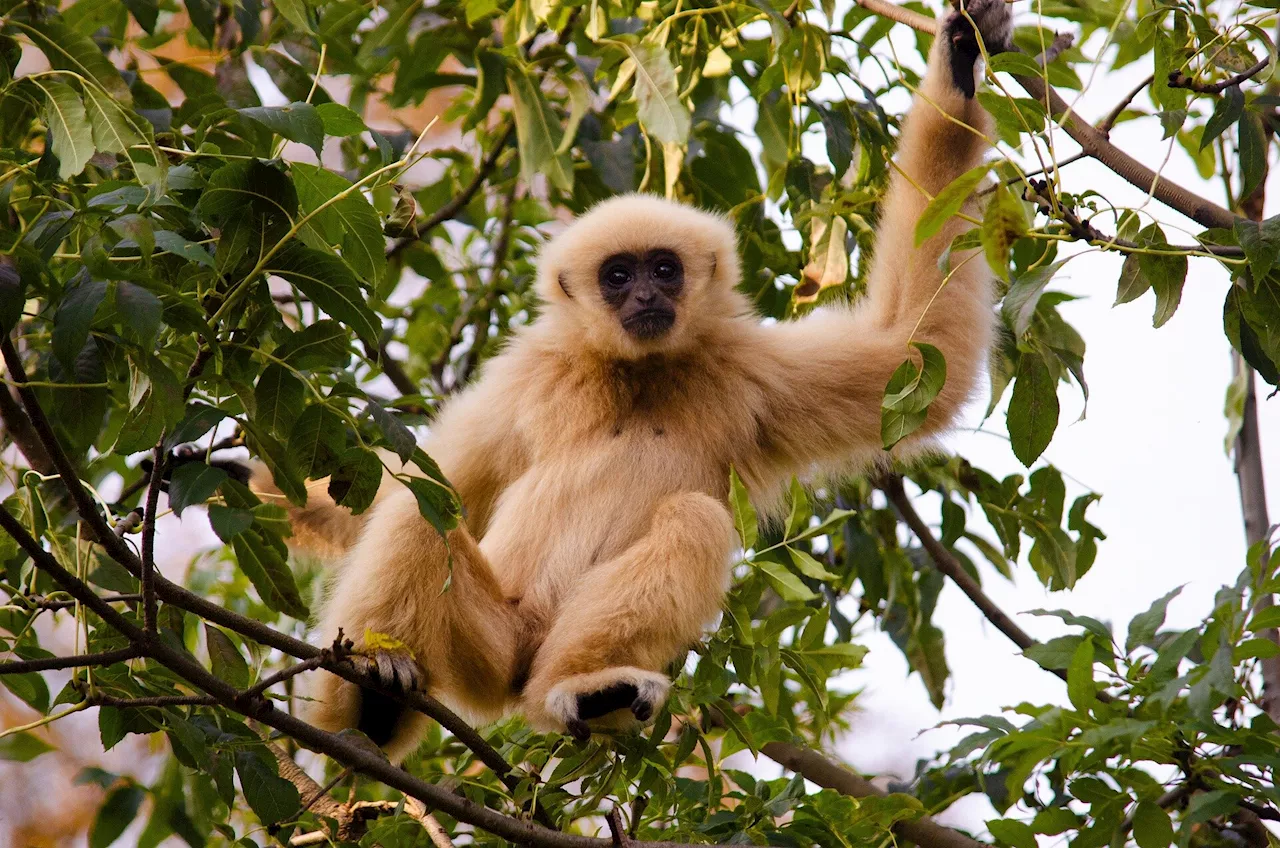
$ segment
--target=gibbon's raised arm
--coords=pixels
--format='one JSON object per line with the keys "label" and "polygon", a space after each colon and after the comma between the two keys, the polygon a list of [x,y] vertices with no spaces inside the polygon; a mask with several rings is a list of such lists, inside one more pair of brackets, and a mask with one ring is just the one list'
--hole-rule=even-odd
{"label": "gibbon's raised arm", "polygon": [[[774,459],[800,463],[872,458],[881,450],[881,401],[890,375],[910,355],[909,340],[932,344],[945,355],[947,374],[945,387],[931,405],[927,421],[906,444],[946,428],[969,395],[992,340],[993,318],[989,269],[980,251],[952,255],[950,279],[945,279],[936,262],[955,237],[972,226],[954,217],[918,248],[913,244],[916,225],[929,200],[957,177],[979,164],[988,147],[989,118],[975,99],[975,63],[979,53],[971,25],[958,13],[951,13],[933,45],[925,77],[901,130],[896,169],[883,202],[867,295],[850,310],[818,310],[801,320],[762,328],[775,371],[765,386],[768,413],[761,421],[765,443],[781,454]],[[1009,43],[1010,13],[1004,0],[969,0],[967,10],[982,31],[988,52],[997,52]]]}

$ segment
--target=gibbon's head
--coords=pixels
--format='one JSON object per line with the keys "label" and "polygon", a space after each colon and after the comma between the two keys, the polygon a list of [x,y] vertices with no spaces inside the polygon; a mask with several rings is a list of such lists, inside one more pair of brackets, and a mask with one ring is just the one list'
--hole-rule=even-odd
{"label": "gibbon's head", "polygon": [[698,341],[700,330],[718,318],[733,317],[744,310],[734,290],[740,271],[733,226],[720,216],[651,195],[626,195],[603,201],[574,222],[546,246],[540,258],[538,288],[551,318],[569,323],[561,331],[578,331],[585,343],[607,354],[632,359],[651,354],[676,352]]}

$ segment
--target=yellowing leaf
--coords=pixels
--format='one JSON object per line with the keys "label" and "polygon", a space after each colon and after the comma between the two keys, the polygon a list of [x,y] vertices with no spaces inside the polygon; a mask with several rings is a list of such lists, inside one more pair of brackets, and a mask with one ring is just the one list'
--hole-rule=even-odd
{"label": "yellowing leaf", "polygon": [[648,133],[661,142],[683,144],[688,140],[691,124],[690,112],[679,99],[676,73],[665,48],[647,41],[636,45],[627,45],[626,49],[635,63],[635,91],[640,122]]}

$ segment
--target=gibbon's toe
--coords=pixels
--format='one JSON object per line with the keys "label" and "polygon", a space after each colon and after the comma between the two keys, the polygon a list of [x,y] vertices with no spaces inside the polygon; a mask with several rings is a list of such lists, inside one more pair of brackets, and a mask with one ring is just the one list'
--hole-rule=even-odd
{"label": "gibbon's toe", "polygon": [[580,741],[588,739],[591,733],[590,721],[600,729],[619,729],[650,720],[666,698],[671,684],[665,675],[632,667],[617,667],[565,679],[551,689],[546,698],[546,711],[552,718],[562,722],[570,734]]}
{"label": "gibbon's toe", "polygon": [[404,692],[417,691],[424,688],[425,674],[408,650],[384,649],[367,649],[352,656],[363,668],[380,682],[383,686]]}

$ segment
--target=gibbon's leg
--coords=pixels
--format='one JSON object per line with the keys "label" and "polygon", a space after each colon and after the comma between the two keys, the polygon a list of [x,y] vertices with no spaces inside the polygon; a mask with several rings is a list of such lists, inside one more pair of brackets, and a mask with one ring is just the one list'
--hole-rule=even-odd
{"label": "gibbon's leg", "polygon": [[700,638],[703,629],[719,611],[729,577],[729,557],[737,541],[729,513],[723,504],[702,493],[680,493],[661,500],[648,533],[613,560],[594,566],[556,612],[550,629],[535,658],[529,682],[523,693],[526,714],[533,725],[544,730],[566,728],[580,740],[589,737],[587,722],[626,708],[629,712],[597,722],[597,727],[621,727],[650,718],[664,702],[670,683],[663,669]]}
{"label": "gibbon's leg", "polygon": [[[386,686],[416,689],[425,681],[427,689],[474,716],[492,719],[501,713],[508,700],[516,643],[516,617],[488,563],[464,525],[449,532],[449,546],[419,514],[413,494],[404,490],[391,494],[375,507],[335,582],[321,616],[320,632],[326,641],[335,638],[339,629],[360,648],[367,632],[385,634],[403,643],[407,651],[381,648],[367,652],[362,659]],[[359,687],[329,673],[321,672],[309,709],[309,720],[327,730],[358,727],[398,761],[414,749],[426,725],[427,717],[403,710],[397,701]]]}

